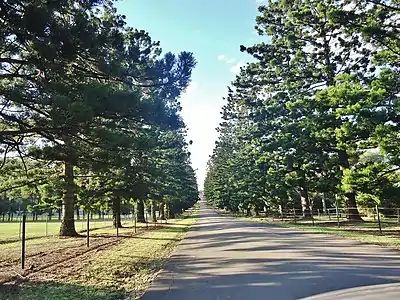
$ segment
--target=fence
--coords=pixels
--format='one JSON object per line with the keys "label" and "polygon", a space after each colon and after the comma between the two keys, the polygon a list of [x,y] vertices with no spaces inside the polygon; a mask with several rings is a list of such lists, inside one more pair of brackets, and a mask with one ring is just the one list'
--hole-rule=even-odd
{"label": "fence", "polygon": [[[8,251],[19,251],[14,246],[20,248],[21,268],[25,269],[26,247],[26,241],[33,239],[58,235],[61,225],[61,220],[53,220],[48,217],[46,218],[34,216],[30,221],[26,213],[17,217],[17,220],[4,222],[0,222],[1,229],[0,234],[0,244],[8,243],[14,245],[8,248]],[[86,218],[80,218],[74,221],[75,228],[77,232],[86,235],[86,246],[90,247],[90,236],[93,235],[89,232],[108,228],[106,231],[110,236],[110,229],[113,225],[114,220],[112,215],[101,215],[97,218],[94,218],[91,214],[86,216]],[[133,228],[133,233],[137,233],[137,224],[136,215],[133,211],[130,215],[121,215],[116,221],[124,227]],[[145,211],[145,216],[146,224],[139,226],[143,229],[149,229],[149,221],[150,215]],[[113,235],[119,238],[119,226],[117,226]],[[156,212],[156,217],[160,217],[159,212]],[[0,254],[0,260],[5,259]],[[156,227],[158,223],[154,222],[154,226]]]}
{"label": "fence", "polygon": [[[261,214],[265,217],[297,224],[323,226],[351,227],[361,229],[376,229],[381,233],[385,230],[391,231],[398,230],[400,226],[400,208],[377,207],[377,206],[373,208],[341,208],[339,207],[323,209],[313,209],[309,211],[304,211],[301,209],[283,209],[278,212],[264,212]],[[360,216],[363,222],[357,222]],[[360,214],[357,214],[357,209]]]}
{"label": "fence", "polygon": [[[50,218],[46,214],[35,216],[27,213],[25,227],[27,239],[39,238],[44,237],[58,235],[62,221],[57,218]],[[75,216],[75,228],[78,233],[83,233],[87,231],[88,221],[89,220],[90,231],[94,231],[98,229],[107,228],[113,226],[113,216],[110,214],[105,214],[100,216],[95,214],[84,217],[80,216],[78,220]],[[0,221],[0,243],[18,241],[22,239],[22,225],[23,215],[16,215],[12,221]],[[123,226],[131,225],[136,221],[133,213],[130,214],[122,215],[120,220]],[[145,215],[146,221],[151,217],[146,211]]]}

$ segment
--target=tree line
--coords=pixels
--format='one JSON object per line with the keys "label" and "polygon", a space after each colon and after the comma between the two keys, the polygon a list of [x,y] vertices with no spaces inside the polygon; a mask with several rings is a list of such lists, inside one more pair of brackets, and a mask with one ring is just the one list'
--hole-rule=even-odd
{"label": "tree line", "polygon": [[265,41],[251,46],[240,46],[240,50],[252,56],[252,61],[243,67],[229,89],[225,104],[221,112],[223,120],[217,129],[219,134],[213,153],[210,157],[204,187],[205,198],[214,206],[234,211],[242,210],[248,214],[281,209],[301,208],[304,217],[310,217],[312,208],[323,205],[332,206],[342,206],[347,209],[348,219],[361,220],[360,209],[377,205],[392,207],[400,207],[400,101],[400,2],[396,0],[343,0],[339,1],[293,0],[270,0],[264,5],[260,6],[255,28]]}
{"label": "tree line", "polygon": [[119,14],[111,1],[105,0],[80,1],[74,0],[47,1],[37,0],[8,0],[0,2],[0,150],[2,157],[0,164],[0,206],[2,210],[16,210],[16,202],[23,202],[23,208],[45,212],[62,209],[61,236],[75,236],[74,209],[80,208],[86,211],[113,210],[114,226],[120,226],[121,204],[135,203],[138,221],[144,221],[144,206],[151,207],[155,219],[155,211],[160,210],[160,218],[171,217],[192,205],[198,197],[195,174],[190,164],[189,144],[186,140],[186,127],[179,113],[181,109],[179,98],[190,82],[191,74],[196,62],[192,52],[163,53],[159,42],[153,41],[148,33],[128,26],[123,15]]}

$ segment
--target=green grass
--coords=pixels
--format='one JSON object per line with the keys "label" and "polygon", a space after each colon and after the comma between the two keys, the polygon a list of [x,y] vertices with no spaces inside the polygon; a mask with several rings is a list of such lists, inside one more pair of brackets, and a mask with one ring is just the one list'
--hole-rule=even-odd
{"label": "green grass", "polygon": [[187,217],[176,220],[170,220],[171,224],[167,227],[154,231],[148,231],[136,237],[124,239],[121,243],[92,257],[77,271],[59,281],[45,282],[29,282],[23,284],[6,298],[10,300],[71,300],[75,299],[92,300],[138,299],[148,287],[169,256],[176,243],[184,237],[186,232],[196,219],[191,217]]}
{"label": "green grass", "polygon": [[[45,223],[45,221],[30,221],[26,223],[26,236],[29,240],[29,238],[41,237],[46,236],[46,226],[47,228],[47,236],[57,235],[59,231],[60,227],[60,221],[56,220]],[[3,241],[15,241],[19,240],[20,224],[19,222],[0,222],[0,243]],[[112,226],[112,220],[108,219],[104,220],[95,219],[90,221],[90,228],[94,230],[96,229],[109,227]],[[86,220],[75,220],[75,227],[78,232],[86,231]],[[131,220],[122,221],[123,225],[133,224]]]}

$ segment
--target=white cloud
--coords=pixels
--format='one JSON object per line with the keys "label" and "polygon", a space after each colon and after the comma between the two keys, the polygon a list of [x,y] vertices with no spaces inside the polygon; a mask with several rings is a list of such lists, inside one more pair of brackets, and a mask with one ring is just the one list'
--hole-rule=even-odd
{"label": "white cloud", "polygon": [[255,0],[257,1],[255,2],[260,4],[266,2],[266,0]]}
{"label": "white cloud", "polygon": [[240,61],[234,65],[231,69],[231,72],[235,74],[239,73],[241,66],[242,68],[245,64],[242,62]]}
{"label": "white cloud", "polygon": [[229,57],[224,55],[220,55],[217,57],[218,61],[222,61],[228,64],[233,64],[236,60],[236,58]]}
{"label": "white cloud", "polygon": [[220,61],[225,61],[226,57],[224,55],[220,55],[216,58]]}

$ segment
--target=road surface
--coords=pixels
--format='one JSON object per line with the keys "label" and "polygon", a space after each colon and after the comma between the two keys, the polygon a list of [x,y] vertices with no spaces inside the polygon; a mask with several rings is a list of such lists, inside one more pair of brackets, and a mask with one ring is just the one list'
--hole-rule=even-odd
{"label": "road surface", "polygon": [[352,240],[322,234],[303,232],[271,225],[242,221],[232,218],[220,217],[201,202],[200,219],[177,248],[163,271],[157,278],[142,300],[254,300],[262,299],[287,300],[308,298],[318,300],[360,299],[367,300],[383,299],[388,300],[400,299],[400,256],[400,252],[371,245],[364,245]]}

